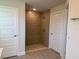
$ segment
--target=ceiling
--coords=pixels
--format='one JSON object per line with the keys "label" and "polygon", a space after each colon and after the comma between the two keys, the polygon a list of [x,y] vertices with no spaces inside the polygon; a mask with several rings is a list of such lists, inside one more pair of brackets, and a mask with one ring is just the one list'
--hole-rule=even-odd
{"label": "ceiling", "polygon": [[65,0],[26,0],[26,4],[29,6],[28,9],[30,8],[32,8],[30,9],[35,8],[40,11],[48,10],[49,8],[54,7],[54,6],[59,4],[63,2],[65,2]]}

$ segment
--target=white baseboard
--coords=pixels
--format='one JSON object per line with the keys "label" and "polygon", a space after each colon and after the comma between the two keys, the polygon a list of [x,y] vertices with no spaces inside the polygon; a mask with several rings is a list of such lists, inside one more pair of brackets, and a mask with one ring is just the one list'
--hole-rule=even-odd
{"label": "white baseboard", "polygon": [[24,51],[20,52],[18,52],[17,56],[21,56],[26,54],[26,52]]}

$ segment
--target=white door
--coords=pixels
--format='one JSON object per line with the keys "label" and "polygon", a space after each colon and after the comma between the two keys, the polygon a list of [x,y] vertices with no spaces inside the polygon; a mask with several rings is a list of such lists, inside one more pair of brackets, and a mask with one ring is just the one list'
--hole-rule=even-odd
{"label": "white door", "polygon": [[15,56],[17,54],[18,44],[18,36],[17,38],[18,32],[18,9],[13,7],[1,6],[0,7],[0,47],[3,48],[3,52],[2,56],[5,57]]}
{"label": "white door", "polygon": [[[78,47],[79,43],[79,19],[73,20],[70,19],[72,18],[69,18],[68,23],[68,29],[67,34],[67,38],[66,51],[66,59],[79,59],[79,45]],[[69,16],[70,16],[70,15],[69,14]]]}
{"label": "white door", "polygon": [[63,40],[63,34],[64,28],[63,30],[64,23],[63,25],[64,20],[63,22],[64,16],[64,11],[62,10],[60,11],[56,11],[51,13],[50,18],[50,27],[49,32],[50,30],[49,35],[49,48],[51,48],[55,50],[57,52],[61,54],[61,50],[63,45],[62,46]]}

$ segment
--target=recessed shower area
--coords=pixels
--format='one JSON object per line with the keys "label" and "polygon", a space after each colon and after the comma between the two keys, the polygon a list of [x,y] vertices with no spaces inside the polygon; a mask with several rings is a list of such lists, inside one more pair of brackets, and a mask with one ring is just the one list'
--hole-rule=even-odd
{"label": "recessed shower area", "polygon": [[31,52],[32,51],[36,51],[42,49],[48,48],[49,42],[49,28],[50,14],[50,10],[42,11],[38,12],[40,11],[36,11],[38,10],[34,8],[31,9],[27,7],[26,10],[26,42],[25,40],[26,46],[26,51]]}

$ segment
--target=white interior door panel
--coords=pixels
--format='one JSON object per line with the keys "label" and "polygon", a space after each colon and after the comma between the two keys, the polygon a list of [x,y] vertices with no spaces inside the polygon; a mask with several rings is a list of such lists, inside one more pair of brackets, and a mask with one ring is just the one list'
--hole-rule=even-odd
{"label": "white interior door panel", "polygon": [[18,32],[18,9],[13,7],[1,6],[0,7],[0,47],[3,48],[3,52],[2,56],[4,57],[8,57],[17,55],[18,43],[18,36],[17,38]]}
{"label": "white interior door panel", "polygon": [[50,29],[49,36],[49,48],[51,48],[55,50],[57,52],[61,54],[62,54],[62,48],[64,40],[63,38],[64,36],[64,10],[59,10],[61,11],[56,11],[51,13],[50,18],[50,27],[49,31]]}

